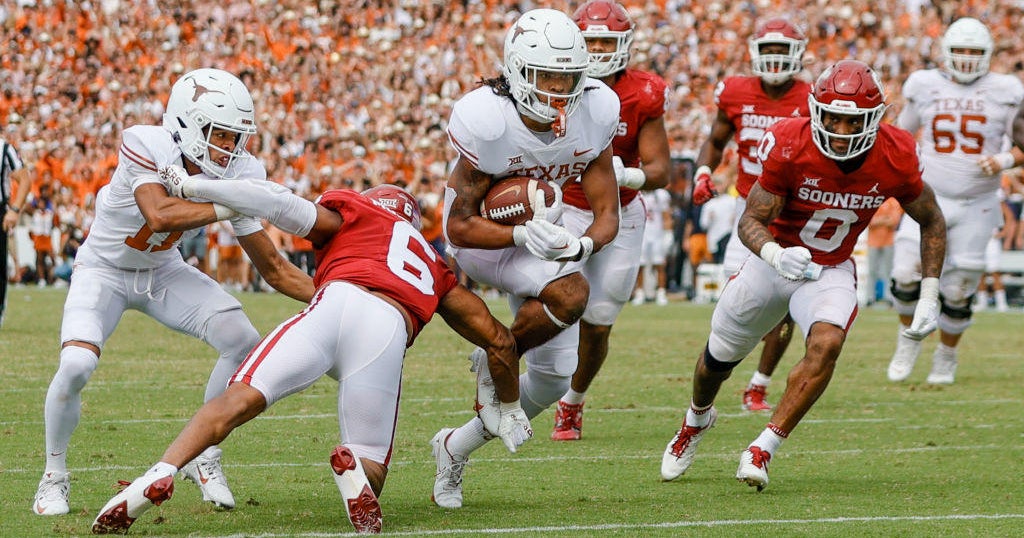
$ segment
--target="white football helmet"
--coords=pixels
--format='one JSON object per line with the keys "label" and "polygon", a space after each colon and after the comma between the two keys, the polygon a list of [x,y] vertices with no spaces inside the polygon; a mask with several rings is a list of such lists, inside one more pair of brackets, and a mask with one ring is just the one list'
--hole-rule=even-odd
{"label": "white football helmet", "polygon": [[626,68],[630,55],[629,50],[633,40],[633,22],[624,8],[616,2],[609,0],[591,0],[579,7],[572,17],[586,39],[597,39],[610,38],[616,40],[616,49],[609,53],[590,52],[590,61],[587,71],[588,76],[602,78],[616,73]]}
{"label": "white football helmet", "polygon": [[[184,74],[176,81],[171,90],[163,120],[163,127],[171,133],[185,157],[197,165],[207,174],[216,178],[233,179],[239,173],[230,166],[239,158],[248,155],[247,144],[251,136],[256,133],[253,99],[243,82],[230,73],[219,69],[201,68]],[[210,143],[210,136],[214,128],[230,131],[237,134],[233,147],[221,147]],[[211,158],[211,152],[229,157],[223,164]]]}
{"label": "white football helmet", "polygon": [[[807,39],[803,32],[795,25],[782,18],[772,18],[761,24],[748,42],[748,48],[751,59],[751,68],[753,73],[769,85],[780,85],[790,80],[803,69],[802,60],[807,44]],[[762,54],[761,47],[770,44],[781,44],[788,47],[788,52],[783,54]]]}
{"label": "white football helmet", "polygon": [[[988,72],[990,60],[994,47],[994,43],[989,31],[985,25],[976,19],[966,17],[957,20],[948,27],[942,39],[942,48],[944,55],[945,66],[955,80],[963,84],[968,84],[979,78]],[[980,50],[982,54],[973,54],[955,53],[953,49],[969,49]]]}
{"label": "white football helmet", "polygon": [[[508,82],[519,112],[539,122],[552,123],[558,118],[561,110],[567,117],[578,107],[587,78],[585,73],[590,59],[582,32],[565,13],[551,9],[536,9],[524,13],[508,31],[505,38],[503,73]],[[538,74],[543,72],[568,75],[572,78],[563,92],[556,93],[538,89]]]}

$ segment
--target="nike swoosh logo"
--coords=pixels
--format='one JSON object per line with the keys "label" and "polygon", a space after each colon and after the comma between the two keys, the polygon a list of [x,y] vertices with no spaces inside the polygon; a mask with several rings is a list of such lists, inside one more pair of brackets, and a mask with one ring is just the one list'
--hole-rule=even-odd
{"label": "nike swoosh logo", "polygon": [[36,513],[42,515],[44,512],[44,508],[40,505],[38,501],[35,504],[34,509]]}
{"label": "nike swoosh logo", "polygon": [[208,481],[209,479],[205,476],[203,474],[201,470],[197,470],[197,473],[199,477],[201,483],[205,485]]}
{"label": "nike swoosh logo", "polygon": [[578,157],[583,155],[591,151],[592,149],[593,148],[589,148],[581,151],[575,151],[574,149],[573,155],[574,157]]}
{"label": "nike swoosh logo", "polygon": [[508,193],[514,192],[514,197],[518,197],[520,195],[521,187],[520,185],[514,185],[516,186],[511,186],[500,192],[495,196],[503,196]]}

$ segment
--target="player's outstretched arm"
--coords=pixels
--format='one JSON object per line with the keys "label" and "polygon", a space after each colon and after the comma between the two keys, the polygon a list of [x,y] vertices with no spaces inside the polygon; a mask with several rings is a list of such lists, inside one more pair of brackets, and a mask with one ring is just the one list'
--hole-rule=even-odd
{"label": "player's outstretched arm", "polygon": [[519,402],[519,357],[515,347],[515,342],[510,330],[494,317],[485,304],[477,295],[460,285],[448,292],[439,304],[437,311],[449,326],[465,339],[487,352],[489,370],[491,374],[499,400],[503,402]]}
{"label": "player's outstretched arm", "polygon": [[302,302],[309,302],[312,298],[315,291],[312,279],[309,275],[286,259],[278,252],[273,242],[265,231],[260,231],[255,233],[242,236],[238,236],[238,241],[260,274],[271,287],[285,295]]}
{"label": "player's outstretched arm", "polygon": [[167,190],[173,196],[205,199],[224,205],[241,214],[266,219],[272,224],[289,233],[304,237],[310,232],[317,218],[317,212],[315,204],[296,195],[285,187],[269,181],[227,180],[222,179],[216,180],[200,179],[188,175],[182,167],[170,166],[160,169],[159,175]]}

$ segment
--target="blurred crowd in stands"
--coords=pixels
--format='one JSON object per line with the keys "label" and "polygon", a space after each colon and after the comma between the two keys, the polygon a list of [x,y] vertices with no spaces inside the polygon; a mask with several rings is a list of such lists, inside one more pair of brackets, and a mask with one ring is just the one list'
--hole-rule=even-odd
{"label": "blurred crowd in stands", "polygon": [[[468,0],[224,0],[219,2],[172,0],[9,0],[0,5],[0,29],[4,46],[0,67],[0,135],[13,144],[33,171],[35,197],[41,185],[52,186],[51,206],[67,238],[87,231],[93,197],[116,167],[120,130],[135,124],[160,124],[167,92],[180,73],[208,65],[237,73],[249,87],[256,102],[259,133],[250,150],[265,162],[271,178],[310,198],[328,188],[350,187],[358,190],[383,182],[401,182],[419,197],[428,216],[435,215],[442,196],[447,164],[454,155],[444,134],[451,103],[483,78],[497,75],[505,29],[524,9],[548,6],[571,13],[579,2]],[[992,71],[1022,73],[1024,67],[1024,0],[747,0],[622,0],[637,24],[631,64],[664,76],[673,91],[665,118],[674,156],[694,157],[714,116],[713,88],[724,76],[749,73],[746,38],[760,19],[781,14],[802,26],[809,36],[804,77],[811,79],[836,59],[857,58],[879,70],[898,111],[900,85],[912,70],[940,63],[938,40],[950,20],[970,14],[988,24],[996,42]],[[670,187],[683,219],[688,176],[681,172]],[[428,219],[428,238],[438,240],[440,227]],[[304,248],[284,239],[282,249]]]}

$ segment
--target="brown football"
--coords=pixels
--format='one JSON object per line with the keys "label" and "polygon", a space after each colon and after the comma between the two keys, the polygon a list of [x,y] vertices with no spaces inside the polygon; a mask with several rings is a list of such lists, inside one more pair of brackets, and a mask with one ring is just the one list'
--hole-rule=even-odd
{"label": "brown football", "polygon": [[555,188],[547,182],[528,177],[511,177],[499,181],[492,185],[481,204],[480,213],[483,217],[500,224],[509,225],[520,225],[533,218],[535,209],[534,203],[539,188],[544,194],[545,205],[550,208],[557,200]]}

